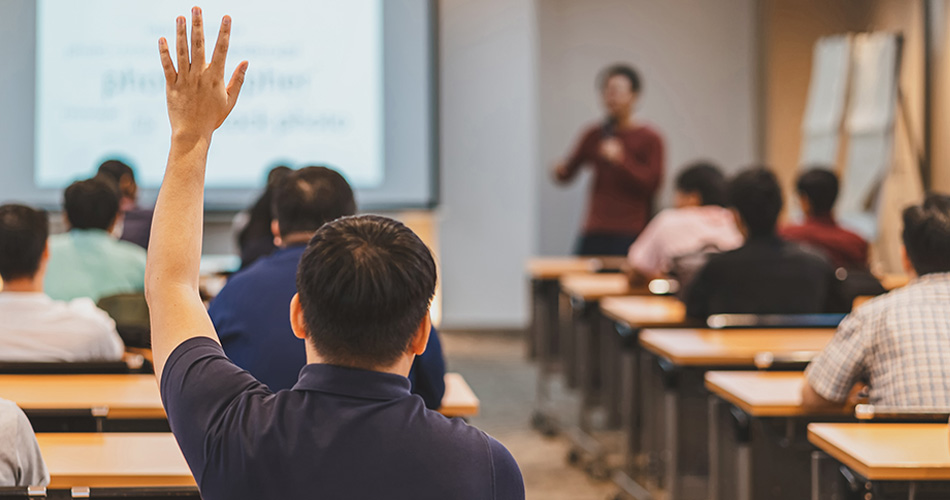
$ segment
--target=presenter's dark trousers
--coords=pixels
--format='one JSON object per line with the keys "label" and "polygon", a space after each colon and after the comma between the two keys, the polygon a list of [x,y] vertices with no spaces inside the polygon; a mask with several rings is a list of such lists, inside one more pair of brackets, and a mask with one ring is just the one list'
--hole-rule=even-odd
{"label": "presenter's dark trousers", "polygon": [[629,248],[636,239],[637,235],[626,235],[595,233],[587,233],[578,237],[575,249],[575,254],[579,256],[624,256],[628,254]]}

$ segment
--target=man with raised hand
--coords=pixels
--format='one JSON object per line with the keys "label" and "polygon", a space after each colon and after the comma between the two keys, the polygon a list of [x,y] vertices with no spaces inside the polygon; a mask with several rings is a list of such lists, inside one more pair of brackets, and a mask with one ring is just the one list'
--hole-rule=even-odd
{"label": "man with raised hand", "polygon": [[224,17],[210,64],[205,63],[201,10],[192,10],[192,41],[189,59],[185,17],[177,18],[176,68],[166,40],[158,42],[165,74],[172,137],[167,169],[155,209],[145,286],[150,308],[155,366],[170,424],[205,499],[322,498],[377,499],[524,499],[524,485],[516,462],[500,443],[473,427],[425,409],[422,400],[410,394],[407,376],[414,357],[424,351],[430,327],[428,310],[436,282],[435,264],[430,252],[414,233],[396,221],[374,216],[342,218],[319,229],[301,259],[297,277],[299,293],[292,300],[289,313],[294,334],[306,339],[308,363],[294,389],[275,394],[226,358],[197,290],[203,211],[204,174],[211,137],[235,105],[248,65],[242,61],[225,86],[224,69],[232,21]]}

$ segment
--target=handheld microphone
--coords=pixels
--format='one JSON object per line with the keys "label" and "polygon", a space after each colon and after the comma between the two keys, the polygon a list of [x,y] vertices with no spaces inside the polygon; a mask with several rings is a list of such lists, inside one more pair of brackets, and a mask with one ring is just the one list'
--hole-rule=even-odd
{"label": "handheld microphone", "polygon": [[613,117],[608,117],[604,122],[602,126],[602,134],[604,138],[611,138],[615,136],[617,127],[617,120]]}

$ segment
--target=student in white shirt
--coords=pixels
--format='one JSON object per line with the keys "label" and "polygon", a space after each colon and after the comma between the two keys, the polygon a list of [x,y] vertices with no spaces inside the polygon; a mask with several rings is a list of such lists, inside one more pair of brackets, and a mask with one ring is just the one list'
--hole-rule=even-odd
{"label": "student in white shirt", "polygon": [[50,480],[49,473],[40,453],[39,447],[29,420],[18,406],[12,402],[0,398],[0,487],[47,486]]}
{"label": "student in white shirt", "polygon": [[691,262],[696,262],[700,268],[704,261],[701,254],[708,252],[721,252],[735,249],[742,245],[743,238],[737,227],[733,214],[723,206],[725,201],[726,179],[718,167],[707,162],[699,162],[686,167],[676,179],[674,207],[661,211],[647,226],[629,250],[628,263],[632,269],[634,282],[643,281],[679,272],[690,276],[677,276],[683,286],[697,269],[688,269]]}
{"label": "student in white shirt", "polygon": [[43,292],[43,283],[49,254],[48,243],[49,227],[47,213],[25,206],[12,204],[0,206],[0,277],[4,281],[0,296],[0,362],[57,362],[112,361],[121,359],[124,352],[124,345],[116,330],[114,321],[88,298],[74,300],[69,302],[55,301]]}

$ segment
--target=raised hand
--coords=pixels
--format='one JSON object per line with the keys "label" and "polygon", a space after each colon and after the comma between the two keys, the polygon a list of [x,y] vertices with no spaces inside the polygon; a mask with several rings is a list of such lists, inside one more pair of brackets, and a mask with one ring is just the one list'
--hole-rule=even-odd
{"label": "raised hand", "polygon": [[183,136],[207,139],[224,121],[235,105],[245,78],[249,62],[243,61],[236,67],[226,86],[224,80],[224,73],[232,19],[226,15],[222,20],[217,40],[210,63],[206,63],[205,55],[204,31],[201,8],[192,7],[192,37],[189,56],[186,21],[182,15],[177,18],[176,38],[177,72],[170,53],[167,39],[159,39],[159,49],[166,82],[166,100],[173,136]]}

